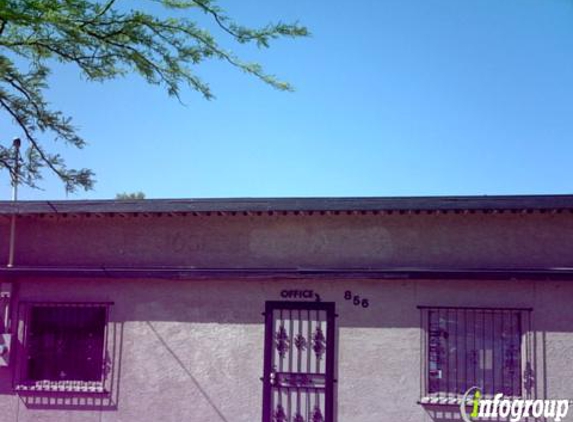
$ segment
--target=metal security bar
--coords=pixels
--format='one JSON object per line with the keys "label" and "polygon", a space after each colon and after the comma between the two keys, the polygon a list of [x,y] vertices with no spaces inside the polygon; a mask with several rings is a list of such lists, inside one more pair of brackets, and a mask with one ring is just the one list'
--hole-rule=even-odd
{"label": "metal security bar", "polygon": [[531,390],[531,382],[530,371],[532,359],[531,334],[531,309],[516,309],[437,307],[420,307],[422,332],[421,339],[421,386],[422,400],[460,399],[470,387],[478,386],[484,396],[492,396],[499,393],[512,397],[530,396]]}
{"label": "metal security bar", "polygon": [[19,319],[21,323],[22,356],[18,363],[17,370],[18,378],[16,389],[21,392],[63,392],[86,393],[104,393],[109,390],[106,385],[106,376],[110,371],[111,362],[108,344],[109,335],[108,330],[109,313],[111,303],[91,302],[76,303],[70,302],[21,302],[19,308]]}
{"label": "metal security bar", "polygon": [[267,302],[265,312],[265,354],[263,384],[263,422],[333,422],[334,347],[334,303],[310,302]]}

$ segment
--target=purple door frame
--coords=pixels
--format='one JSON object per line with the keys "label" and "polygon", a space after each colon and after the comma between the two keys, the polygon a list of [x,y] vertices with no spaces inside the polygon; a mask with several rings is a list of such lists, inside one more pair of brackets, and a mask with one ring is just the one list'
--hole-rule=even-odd
{"label": "purple door frame", "polygon": [[[334,422],[334,396],[335,314],[335,304],[331,302],[287,301],[267,301],[265,308],[265,338],[263,388],[263,407],[262,422]],[[281,396],[285,390],[288,397],[288,406],[286,412],[279,401],[278,407],[274,406],[273,399],[275,392]],[[306,418],[300,413],[301,395],[304,395],[306,401],[305,410]],[[294,392],[297,410],[294,416],[291,406],[291,398]],[[308,362],[304,371],[302,371],[301,358],[303,354]],[[277,353],[280,360],[280,367],[278,371],[273,362],[277,360]],[[314,398],[315,406],[313,410],[310,409],[311,393]],[[293,362],[294,353],[298,355],[298,368]],[[278,333],[275,326],[278,315],[280,322]],[[308,337],[301,336],[301,332],[303,325]],[[295,337],[293,331],[296,324],[299,332]],[[326,324],[326,338],[322,328]],[[286,372],[282,367],[285,359]],[[293,346],[297,348],[298,352],[293,352]],[[289,328],[285,329],[285,322]]]}

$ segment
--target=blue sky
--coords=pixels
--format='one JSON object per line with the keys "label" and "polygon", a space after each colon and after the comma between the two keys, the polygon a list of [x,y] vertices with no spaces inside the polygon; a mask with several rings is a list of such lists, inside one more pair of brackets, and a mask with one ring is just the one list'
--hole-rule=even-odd
{"label": "blue sky", "polygon": [[[187,197],[484,195],[509,194],[573,193],[573,1],[563,0],[385,0],[349,2],[318,0],[231,0],[220,3],[241,23],[258,26],[273,20],[298,20],[309,27],[313,35],[305,40],[279,40],[269,50],[239,49],[244,59],[259,61],[269,71],[294,84],[296,93],[279,92],[222,63],[207,63],[198,72],[210,84],[217,98],[208,102],[191,90],[182,91],[185,106],[134,76],[103,84],[84,82],[73,67],[57,66],[51,79],[50,102],[71,115],[90,145],[82,151],[59,147],[71,166],[93,168],[98,182],[93,191],[69,195],[69,199],[113,198],[117,192],[144,191],[149,198]],[[21,199],[66,199],[63,187],[52,177],[45,178],[42,191],[22,189]],[[11,191],[5,174],[0,180],[0,196],[8,199]],[[21,135],[2,118],[2,129],[7,139]]]}

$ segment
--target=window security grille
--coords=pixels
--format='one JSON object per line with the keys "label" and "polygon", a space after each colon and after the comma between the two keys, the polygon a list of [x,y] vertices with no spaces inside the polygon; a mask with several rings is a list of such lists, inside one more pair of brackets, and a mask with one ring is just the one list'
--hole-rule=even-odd
{"label": "window security grille", "polygon": [[35,302],[23,304],[23,318],[24,322],[23,343],[24,358],[19,364],[19,378],[17,389],[24,392],[71,392],[102,393],[106,391],[105,380],[107,369],[107,325],[109,318],[109,303],[43,303]]}
{"label": "window security grille", "polygon": [[421,373],[422,395],[423,400],[434,399],[459,399],[471,387],[478,386],[484,396],[492,396],[498,393],[515,397],[529,396],[531,388],[529,375],[532,350],[529,337],[531,320],[529,309],[454,308],[450,307],[420,307],[422,326],[422,352]]}

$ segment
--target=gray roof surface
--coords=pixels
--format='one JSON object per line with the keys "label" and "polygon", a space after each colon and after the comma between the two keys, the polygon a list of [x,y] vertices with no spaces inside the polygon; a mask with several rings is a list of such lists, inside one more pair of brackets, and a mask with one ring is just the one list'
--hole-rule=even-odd
{"label": "gray roof surface", "polygon": [[512,196],[446,196],[424,197],[332,197],[300,198],[225,198],[203,199],[156,199],[134,200],[69,200],[47,201],[20,201],[16,203],[9,201],[0,201],[0,214],[59,214],[144,213],[196,213],[219,212],[223,213],[234,212],[302,212],[397,211],[494,211],[573,210],[573,195],[514,195]]}

